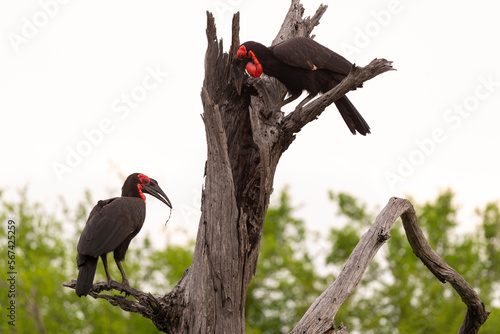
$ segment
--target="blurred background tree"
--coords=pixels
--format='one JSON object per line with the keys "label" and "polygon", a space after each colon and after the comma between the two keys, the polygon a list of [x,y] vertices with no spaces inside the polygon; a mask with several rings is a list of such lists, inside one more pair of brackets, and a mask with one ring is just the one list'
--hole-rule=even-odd
{"label": "blurred background tree", "polygon": [[278,205],[271,205],[267,211],[256,274],[249,286],[246,305],[246,330],[247,334],[268,333],[288,333],[307,310],[317,296],[319,296],[326,286],[327,282],[325,277],[318,275],[311,256],[308,250],[307,239],[308,232],[306,231],[304,222],[293,217],[293,212],[287,192],[285,190],[280,193]]}
{"label": "blurred background tree", "polygon": [[[133,313],[124,312],[104,301],[77,297],[73,291],[62,287],[62,282],[76,277],[76,244],[87,218],[88,211],[95,203],[88,192],[74,210],[64,204],[53,212],[48,212],[41,203],[29,202],[25,189],[20,191],[18,200],[5,200],[0,193],[0,216],[5,225],[10,218],[16,222],[16,329],[18,333],[115,333],[119,332],[158,333],[149,320]],[[246,333],[287,333],[301,317],[316,297],[334,280],[361,236],[372,223],[378,211],[369,209],[355,197],[345,193],[330,193],[330,198],[336,207],[335,226],[327,236],[322,237],[307,230],[303,221],[296,218],[290,199],[285,188],[277,198],[277,202],[270,206],[266,218],[257,271],[248,291],[246,310]],[[375,257],[357,289],[336,316],[336,323],[344,322],[351,333],[440,333],[457,331],[465,313],[466,307],[449,284],[441,284],[425,267],[413,253],[407,241],[402,225],[397,222],[391,232],[391,237]],[[488,203],[482,208],[477,209],[475,227],[472,232],[459,233],[457,216],[458,206],[453,201],[454,194],[449,189],[439,194],[435,200],[415,206],[421,227],[433,248],[474,287],[492,314],[481,329],[481,333],[497,333],[500,326],[500,293],[500,209],[497,203]],[[191,262],[194,241],[184,246],[169,246],[161,250],[152,249],[148,236],[136,239],[131,245],[124,263],[131,282],[138,282],[153,293],[164,293],[173,288]],[[310,248],[310,239],[326,243],[330,251],[320,258]],[[6,226],[0,230],[0,245],[6,254],[7,245]],[[2,333],[15,332],[5,319],[1,322]],[[104,269],[99,265],[95,280],[105,280]],[[6,277],[2,277],[0,284],[2,291],[7,291]],[[64,227],[63,222],[76,226],[71,233]],[[118,270],[110,265],[111,275],[120,277]]]}

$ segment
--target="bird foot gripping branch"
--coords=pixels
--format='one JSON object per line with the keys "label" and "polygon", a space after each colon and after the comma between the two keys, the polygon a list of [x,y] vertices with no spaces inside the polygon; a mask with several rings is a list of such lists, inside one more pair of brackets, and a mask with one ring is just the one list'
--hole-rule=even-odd
{"label": "bird foot gripping branch", "polygon": [[[149,194],[155,197],[172,209],[171,202],[155,180],[150,178],[144,174],[134,173],[127,178],[122,188],[122,196],[99,201],[90,214],[77,246],[77,264],[79,271],[78,277],[75,283],[75,291],[78,296],[87,295],[92,289],[98,258],[101,257],[106,274],[107,281],[102,283],[109,289],[113,287],[128,294],[130,288],[129,283],[121,263],[124,259],[131,240],[139,233],[144,223],[146,211],[146,199],[145,194]],[[107,263],[107,255],[110,251],[114,253],[114,258],[122,276],[122,284],[118,283],[112,280]],[[114,284],[119,284],[118,288]]]}

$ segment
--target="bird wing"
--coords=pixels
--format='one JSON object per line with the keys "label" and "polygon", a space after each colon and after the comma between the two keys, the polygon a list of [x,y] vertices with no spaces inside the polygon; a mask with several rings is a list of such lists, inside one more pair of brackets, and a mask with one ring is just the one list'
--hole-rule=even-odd
{"label": "bird wing", "polygon": [[129,235],[138,233],[144,222],[145,216],[145,204],[143,200],[139,198],[129,197],[119,197],[106,200],[100,200],[90,213],[89,218],[80,237],[77,248],[78,253],[95,257],[114,251]]}
{"label": "bird wing", "polygon": [[321,69],[326,69],[346,75],[350,72],[352,65],[348,60],[331,50],[310,38],[304,37],[296,37],[284,41],[272,47],[273,52],[275,57],[288,65],[312,70]]}

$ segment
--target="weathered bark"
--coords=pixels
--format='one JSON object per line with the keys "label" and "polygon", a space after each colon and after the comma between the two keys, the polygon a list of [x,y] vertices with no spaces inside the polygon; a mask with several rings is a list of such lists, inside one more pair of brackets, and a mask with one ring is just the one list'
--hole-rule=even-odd
{"label": "weathered bark", "polygon": [[465,280],[465,279],[452,268],[432,249],[418,225],[417,218],[414,210],[410,203],[405,199],[407,208],[403,213],[401,217],[409,243],[415,253],[432,273],[443,283],[449,282],[459,295],[467,307],[466,315],[457,334],[470,334],[477,333],[480,327],[487,319],[490,313],[486,311],[485,306],[475,291]]}
{"label": "weathered bark", "polygon": [[[205,58],[205,75],[201,95],[204,111],[202,116],[205,126],[207,142],[207,154],[205,187],[202,192],[201,215],[192,265],[185,272],[181,280],[171,292],[163,296],[154,295],[126,287],[123,291],[133,296],[137,301],[128,300],[124,297],[100,295],[99,291],[108,289],[104,282],[95,284],[90,296],[97,298],[103,298],[127,311],[136,312],[152,320],[159,330],[169,333],[245,333],[245,322],[244,318],[247,289],[256,269],[264,220],[273,186],[274,174],[281,155],[287,149],[303,126],[315,119],[330,105],[349,91],[377,75],[392,69],[391,62],[382,59],[373,61],[366,67],[355,67],[343,82],[327,93],[285,117],[282,112],[274,110],[274,106],[283,99],[285,92],[283,85],[274,79],[264,76],[258,80],[247,78],[239,96],[232,81],[233,77],[231,62],[239,43],[239,12],[233,17],[232,42],[229,53],[224,53],[222,41],[218,41],[213,16],[207,12],[207,37],[208,45]],[[371,258],[364,253],[357,255],[353,253],[343,275],[315,302],[293,332],[327,333],[333,329],[333,317],[340,306],[339,299],[345,300],[356,286]],[[302,18],[304,10],[298,0],[293,0],[284,22],[273,43],[295,36],[309,36],[327,7],[322,5],[313,17]],[[347,334],[347,328],[341,327],[335,332]],[[375,235],[374,245],[380,242],[381,237]],[[117,289],[120,285],[112,283],[111,289]],[[74,281],[64,285],[74,288]],[[349,288],[340,292],[336,286]],[[386,239],[386,228],[382,237]]]}
{"label": "weathered bark", "polygon": [[[207,29],[208,46],[205,61],[205,77],[201,94],[204,110],[203,118],[207,135],[208,151],[205,186],[202,198],[202,212],[193,262],[185,285],[191,300],[186,304],[192,319],[188,327],[190,332],[244,333],[244,313],[247,289],[256,269],[264,220],[272,190],[274,175],[280,157],[294,139],[294,133],[307,123],[300,115],[296,119],[303,121],[299,124],[284,117],[283,113],[274,111],[274,107],[284,96],[283,86],[273,79],[248,80],[239,96],[232,82],[232,60],[239,43],[239,14],[234,17],[232,43],[229,54],[223,52],[223,45],[217,39],[213,16],[208,12]],[[302,19],[303,7],[295,0],[276,40],[309,35],[326,8],[322,6],[313,18]],[[339,85],[339,90],[345,90],[327,102],[332,103],[358,84],[355,80],[346,85]],[[389,70],[391,65],[386,62],[384,69]],[[352,72],[356,78],[361,77]],[[291,122],[295,126],[288,127]]]}

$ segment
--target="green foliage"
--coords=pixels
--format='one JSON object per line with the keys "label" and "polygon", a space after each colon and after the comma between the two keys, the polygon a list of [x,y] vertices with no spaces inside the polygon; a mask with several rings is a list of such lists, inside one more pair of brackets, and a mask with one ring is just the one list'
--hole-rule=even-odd
{"label": "green foliage", "polygon": [[170,246],[163,250],[153,251],[149,257],[149,261],[144,265],[145,273],[144,281],[148,277],[153,277],[154,279],[150,281],[151,288],[148,291],[159,294],[165,291],[169,291],[173,289],[182,276],[184,272],[191,264],[193,256],[194,242],[192,242],[186,246]]}
{"label": "green foliage", "polygon": [[285,333],[290,331],[295,323],[298,322],[309,306],[325,287],[325,280],[317,274],[310,255],[307,250],[306,238],[307,234],[304,226],[304,222],[293,217],[293,210],[290,205],[290,199],[286,191],[282,191],[279,200],[279,205],[270,207],[266,215],[257,270],[248,290],[246,308],[246,333]]}
{"label": "green foliage", "polygon": [[373,217],[366,212],[366,206],[350,195],[345,193],[336,194],[330,191],[329,196],[330,199],[338,203],[338,215],[346,219],[344,227],[335,227],[330,230],[330,237],[329,239],[335,247],[335,251],[330,253],[326,258],[327,263],[333,264],[341,268],[347,260],[349,256],[359,240],[360,232],[369,227],[373,220]]}

